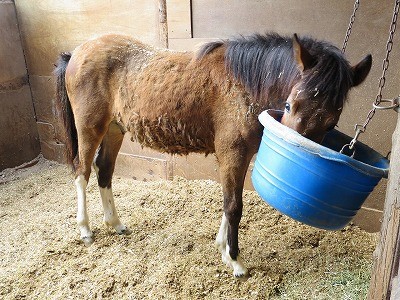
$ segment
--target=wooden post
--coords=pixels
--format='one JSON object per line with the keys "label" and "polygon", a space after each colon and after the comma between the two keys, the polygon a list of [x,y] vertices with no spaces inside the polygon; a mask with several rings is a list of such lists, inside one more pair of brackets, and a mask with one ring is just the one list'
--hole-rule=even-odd
{"label": "wooden post", "polygon": [[159,24],[160,28],[159,35],[160,40],[163,47],[168,48],[168,34],[167,15],[167,11],[166,0],[159,0]]}
{"label": "wooden post", "polygon": [[374,263],[372,272],[368,297],[369,300],[385,300],[390,299],[395,300],[400,291],[399,281],[400,239],[400,148],[400,113],[398,113],[397,125],[392,137],[393,142],[392,147],[391,159],[388,184],[387,188],[383,220],[381,227],[380,239],[374,254]]}

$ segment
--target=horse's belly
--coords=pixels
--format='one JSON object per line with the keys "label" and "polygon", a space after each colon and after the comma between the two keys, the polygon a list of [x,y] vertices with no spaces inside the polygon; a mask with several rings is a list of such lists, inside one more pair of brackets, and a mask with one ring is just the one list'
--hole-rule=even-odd
{"label": "horse's belly", "polygon": [[190,124],[193,122],[185,122],[185,120],[175,120],[165,117],[160,117],[155,120],[137,117],[131,119],[128,129],[131,133],[133,141],[139,142],[142,146],[151,148],[163,152],[174,154],[186,155],[192,152],[203,153],[207,154],[215,152],[214,145],[214,135],[212,130],[206,128],[195,124]]}

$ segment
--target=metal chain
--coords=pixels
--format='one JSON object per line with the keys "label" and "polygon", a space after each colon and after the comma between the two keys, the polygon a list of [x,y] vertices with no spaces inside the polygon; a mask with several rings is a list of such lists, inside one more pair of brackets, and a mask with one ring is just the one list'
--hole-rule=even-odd
{"label": "metal chain", "polygon": [[[381,101],[383,101],[382,96],[382,91],[386,81],[386,72],[389,66],[389,57],[391,52],[393,48],[393,39],[396,29],[399,10],[400,4],[400,0],[396,0],[396,1],[393,13],[392,21],[390,27],[390,31],[388,40],[386,46],[386,55],[384,61],[383,59],[382,71],[382,75],[379,81],[379,84],[378,93],[375,99],[374,104],[374,110],[378,108]],[[387,102],[386,99],[385,102]]]}
{"label": "metal chain", "polygon": [[[382,92],[385,85],[386,79],[386,72],[389,66],[389,57],[393,47],[393,38],[395,33],[400,4],[400,0],[396,0],[393,13],[392,21],[390,27],[390,31],[388,40],[386,46],[386,55],[383,61],[382,69],[382,73],[381,77],[379,81],[378,92],[373,104],[373,109],[370,110],[367,116],[366,120],[362,125],[356,124],[355,127],[356,134],[350,144],[344,146],[341,151],[342,152],[346,146],[349,146],[349,149],[353,149],[355,145],[360,134],[365,132],[367,126],[373,117],[377,109],[386,109],[395,108],[399,106],[399,97],[392,100],[382,99]],[[388,107],[381,107],[378,105],[382,102],[391,102],[392,105]]]}
{"label": "metal chain", "polygon": [[343,45],[342,49],[342,53],[346,53],[345,52],[347,45],[352,29],[355,19],[356,11],[358,10],[360,3],[360,1],[358,0],[356,0],[354,4],[354,7],[353,12],[351,16],[349,26],[348,24],[348,29],[347,29]]}

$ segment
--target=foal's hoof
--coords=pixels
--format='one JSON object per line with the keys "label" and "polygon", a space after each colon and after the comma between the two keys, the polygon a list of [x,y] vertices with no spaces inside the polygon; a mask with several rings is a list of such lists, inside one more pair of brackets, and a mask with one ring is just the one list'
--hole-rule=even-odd
{"label": "foal's hoof", "polygon": [[93,237],[91,236],[84,236],[86,237],[81,237],[81,239],[86,247],[88,247],[92,245],[94,241]]}
{"label": "foal's hoof", "polygon": [[128,235],[132,234],[132,231],[127,227],[124,228],[116,232],[120,235]]}
{"label": "foal's hoof", "polygon": [[248,276],[248,271],[240,257],[237,257],[237,260],[233,260],[231,261],[231,265],[233,268],[233,276],[236,278],[243,278]]}
{"label": "foal's hoof", "polygon": [[240,270],[234,270],[233,275],[234,277],[239,279],[240,278],[244,278],[248,277],[248,273],[247,269],[244,269]]}

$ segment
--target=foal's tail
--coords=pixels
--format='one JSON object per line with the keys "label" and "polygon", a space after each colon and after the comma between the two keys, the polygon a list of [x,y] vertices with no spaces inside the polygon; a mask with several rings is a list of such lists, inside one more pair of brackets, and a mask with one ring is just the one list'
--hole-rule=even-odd
{"label": "foal's tail", "polygon": [[78,146],[77,133],[75,125],[74,117],[66,89],[65,82],[65,75],[67,66],[69,61],[71,57],[71,53],[65,52],[60,54],[54,73],[57,77],[56,86],[56,97],[58,112],[63,122],[65,134],[66,156],[67,162],[72,168],[75,172],[74,158],[77,156]]}

